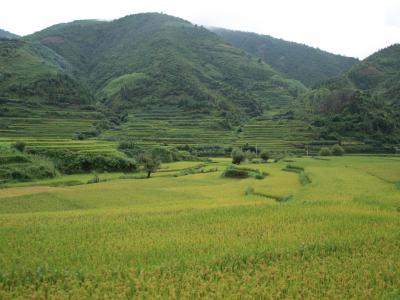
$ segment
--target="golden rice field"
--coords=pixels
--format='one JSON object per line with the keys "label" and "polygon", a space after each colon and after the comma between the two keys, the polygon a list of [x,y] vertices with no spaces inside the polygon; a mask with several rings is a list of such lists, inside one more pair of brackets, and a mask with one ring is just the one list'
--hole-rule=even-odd
{"label": "golden rice field", "polygon": [[[225,159],[216,159],[205,167],[219,171],[181,176],[180,170],[196,165],[200,162],[182,162],[163,165],[163,169],[150,179],[118,179],[121,175],[106,174],[108,181],[96,184],[71,186],[53,185],[49,182],[38,182],[31,186],[16,187],[0,190],[0,299],[147,299],[174,298],[187,299],[197,298],[226,299],[400,299],[400,157],[347,156],[327,159],[305,158],[294,158],[276,163],[245,165],[270,173],[263,180],[221,178],[221,173],[230,162]],[[304,174],[283,171],[288,164],[304,168]],[[305,175],[310,181],[299,180]],[[71,175],[77,180],[83,175]],[[251,187],[254,192],[246,194]]]}

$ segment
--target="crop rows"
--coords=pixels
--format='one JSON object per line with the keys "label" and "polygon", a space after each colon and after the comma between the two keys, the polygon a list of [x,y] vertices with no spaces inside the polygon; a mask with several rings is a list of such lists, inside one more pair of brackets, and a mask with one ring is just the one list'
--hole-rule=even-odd
{"label": "crop rows", "polygon": [[215,116],[187,113],[177,110],[166,110],[162,109],[143,112],[130,112],[128,121],[122,125],[118,131],[109,131],[102,135],[102,138],[116,137],[133,139],[140,144],[157,144],[164,143],[174,145],[231,145],[235,138],[234,134],[229,130],[224,129],[221,124],[222,118]]}

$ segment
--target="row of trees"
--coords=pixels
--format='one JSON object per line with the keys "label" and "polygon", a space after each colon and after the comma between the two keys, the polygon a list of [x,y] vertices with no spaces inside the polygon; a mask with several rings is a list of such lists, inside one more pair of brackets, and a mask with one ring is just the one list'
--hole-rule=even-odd
{"label": "row of trees", "polygon": [[[257,153],[253,152],[250,150],[244,151],[241,149],[233,149],[232,154],[231,152],[232,162],[233,164],[237,164],[238,165],[246,160],[251,160],[258,157]],[[270,157],[269,153],[266,151],[261,151],[260,155],[259,153],[259,158],[266,162]]]}
{"label": "row of trees", "polygon": [[82,153],[65,150],[37,150],[27,148],[27,144],[22,141],[17,141],[11,146],[17,151],[26,155],[33,154],[47,159],[53,163],[56,169],[62,173],[68,174],[92,172],[112,172],[116,171],[131,172],[137,171],[140,165],[147,174],[147,178],[150,178],[152,173],[155,173],[161,165],[161,158],[153,153],[144,152],[133,158],[129,158],[122,155],[108,155],[92,153]]}
{"label": "row of trees", "polygon": [[[266,162],[270,158],[270,154],[266,151],[265,150],[261,151],[259,155],[256,154],[258,153],[253,152],[250,150],[244,151],[241,149],[237,148],[232,150],[231,155],[232,159],[232,163],[238,165],[247,160],[251,161],[255,158],[259,158],[263,161]],[[319,156],[340,156],[344,155],[345,151],[342,146],[338,145],[340,144],[336,144],[330,148],[328,147],[322,147],[318,153]]]}

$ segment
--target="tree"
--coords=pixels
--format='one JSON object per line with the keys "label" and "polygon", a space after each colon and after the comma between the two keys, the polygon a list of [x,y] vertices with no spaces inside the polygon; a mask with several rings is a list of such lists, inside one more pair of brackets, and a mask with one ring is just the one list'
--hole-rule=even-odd
{"label": "tree", "polygon": [[22,152],[25,150],[26,144],[26,143],[22,141],[18,141],[12,145],[13,147],[14,148],[19,151]]}
{"label": "tree", "polygon": [[327,147],[322,147],[319,152],[318,155],[321,156],[330,156],[331,154],[331,150]]}
{"label": "tree", "polygon": [[343,155],[345,151],[344,150],[339,144],[335,144],[332,148],[331,151],[332,155],[337,156],[341,156]]}
{"label": "tree", "polygon": [[235,164],[239,165],[240,163],[244,161],[246,157],[242,150],[238,149],[234,149],[231,154],[232,159],[232,163]]}
{"label": "tree", "polygon": [[148,155],[144,155],[141,157],[141,161],[143,164],[144,169],[147,173],[147,178],[149,178],[151,177],[151,173],[155,173],[159,168],[161,164],[160,160],[156,157]]}
{"label": "tree", "polygon": [[269,157],[270,157],[269,153],[265,150],[261,152],[260,156],[262,160],[267,161],[268,161]]}

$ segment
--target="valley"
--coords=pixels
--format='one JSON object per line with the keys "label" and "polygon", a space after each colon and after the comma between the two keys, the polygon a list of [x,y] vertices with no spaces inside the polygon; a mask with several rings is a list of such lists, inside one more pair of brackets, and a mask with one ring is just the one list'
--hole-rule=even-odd
{"label": "valley", "polygon": [[305,45],[254,33],[198,25],[163,13],[139,13],[108,21],[91,19],[56,24],[23,37],[0,29],[0,299],[398,299],[400,295],[400,53],[399,43],[382,49],[362,60],[335,54]]}

